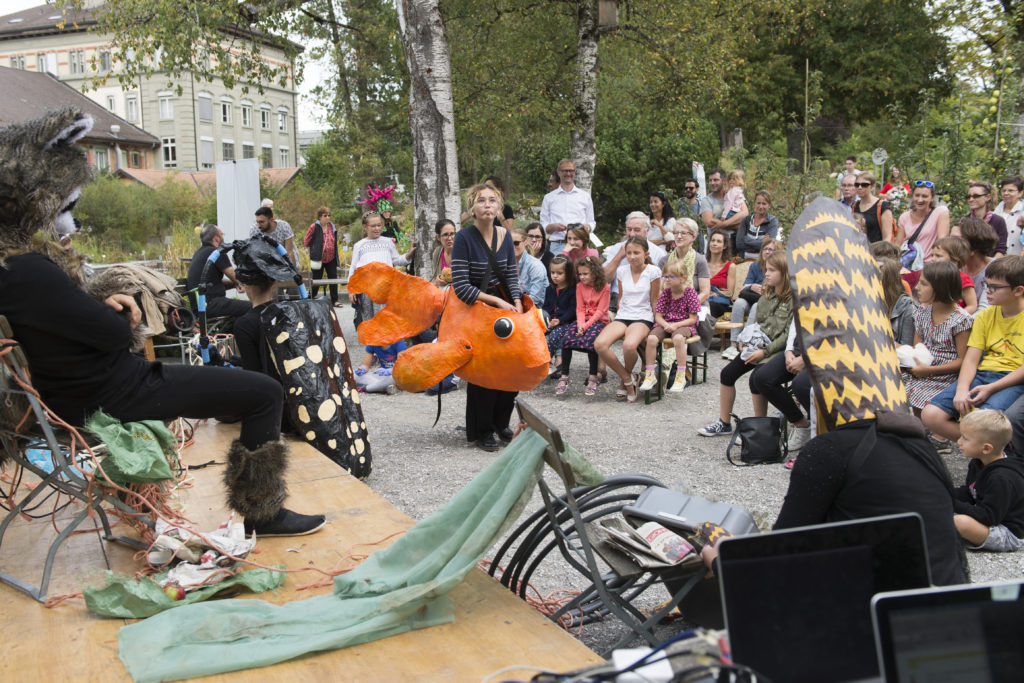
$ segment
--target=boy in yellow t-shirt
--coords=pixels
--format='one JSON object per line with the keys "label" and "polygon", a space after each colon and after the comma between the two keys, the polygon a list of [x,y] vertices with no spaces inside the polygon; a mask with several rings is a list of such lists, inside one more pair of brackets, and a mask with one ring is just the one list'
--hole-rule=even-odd
{"label": "boy in yellow t-shirt", "polygon": [[975,320],[957,382],[933,397],[921,413],[922,422],[936,434],[954,441],[960,438],[959,418],[975,408],[983,408],[1004,411],[1024,394],[1024,282],[1024,256],[1008,256],[992,262],[986,270],[986,281],[990,306],[979,313]]}

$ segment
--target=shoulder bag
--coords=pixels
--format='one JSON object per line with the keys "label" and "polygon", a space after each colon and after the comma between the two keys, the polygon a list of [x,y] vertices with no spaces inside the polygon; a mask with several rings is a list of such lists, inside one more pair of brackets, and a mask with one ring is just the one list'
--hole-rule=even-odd
{"label": "shoulder bag", "polygon": [[935,210],[933,208],[918,226],[912,236],[901,245],[901,253],[900,260],[903,266],[913,272],[920,271],[923,267],[923,252],[917,248],[916,241],[925,224]]}
{"label": "shoulder bag", "polygon": [[[737,425],[726,451],[727,460],[732,464],[738,466],[746,466],[758,464],[769,464],[782,462],[788,454],[788,423],[784,418],[774,417],[752,417],[740,419],[733,413],[732,418]],[[732,457],[732,451],[739,444],[739,463]]]}

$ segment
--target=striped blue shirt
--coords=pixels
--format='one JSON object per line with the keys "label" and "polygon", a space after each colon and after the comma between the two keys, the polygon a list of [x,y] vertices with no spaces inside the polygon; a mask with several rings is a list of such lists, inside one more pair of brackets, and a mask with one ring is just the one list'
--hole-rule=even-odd
{"label": "striped blue shirt", "polygon": [[[473,225],[456,232],[452,253],[452,287],[457,297],[466,304],[473,304],[480,293],[479,285],[484,276],[489,260],[485,248],[471,231],[477,231]],[[511,302],[522,298],[517,266],[512,241],[505,230],[496,227],[502,237],[494,256],[500,273],[492,270],[488,290],[495,295],[499,282],[510,290]]]}

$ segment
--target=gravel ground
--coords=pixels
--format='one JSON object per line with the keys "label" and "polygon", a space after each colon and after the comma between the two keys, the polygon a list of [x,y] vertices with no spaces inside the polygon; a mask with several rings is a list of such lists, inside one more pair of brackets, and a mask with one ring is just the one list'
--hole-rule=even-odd
{"label": "gravel ground", "polygon": [[[649,406],[640,401],[630,406],[615,399],[615,378],[601,385],[595,397],[582,395],[587,372],[585,356],[575,354],[571,390],[567,398],[556,398],[551,380],[519,395],[561,429],[563,437],[605,474],[642,473],[658,479],[668,487],[747,507],[763,529],[770,528],[782,503],[788,483],[789,471],[780,465],[737,468],[724,459],[727,437],[705,438],[697,435],[696,430],[716,418],[718,409],[718,375],[725,362],[712,349],[707,383],[689,387]],[[437,407],[437,398],[405,393],[364,395],[362,404],[374,455],[374,469],[366,484],[410,517],[419,520],[430,514],[492,461],[494,456],[469,445],[457,427],[464,423],[465,392],[461,390],[443,395],[440,421],[432,428]],[[1024,554],[971,553],[970,562],[974,582],[1019,578],[1024,570]],[[579,576],[558,558],[550,558],[535,580],[541,593],[580,586]],[[610,621],[585,627],[579,638],[596,651],[610,645],[623,631],[620,625]],[[364,352],[355,342],[351,306],[338,309],[354,365],[360,363]],[[753,414],[746,377],[738,383],[737,415]],[[963,482],[967,462],[956,454],[944,457],[955,483]],[[526,512],[538,510],[543,503],[536,492]],[[681,626],[666,626],[666,637]]]}

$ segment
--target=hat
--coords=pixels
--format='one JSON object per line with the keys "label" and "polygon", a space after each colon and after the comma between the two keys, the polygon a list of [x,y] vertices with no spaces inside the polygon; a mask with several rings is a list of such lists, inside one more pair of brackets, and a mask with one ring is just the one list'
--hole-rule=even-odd
{"label": "hat", "polygon": [[267,235],[261,235],[247,240],[240,240],[233,243],[230,248],[234,252],[235,272],[237,279],[244,284],[252,284],[258,286],[266,286],[274,282],[294,282],[297,272],[288,257],[277,252],[278,243]]}
{"label": "hat", "polygon": [[366,190],[366,199],[360,200],[359,204],[366,204],[370,210],[380,213],[384,211],[394,211],[394,201],[393,192],[396,186],[393,185],[382,188],[375,185],[369,185]]}
{"label": "hat", "polygon": [[794,314],[817,406],[828,430],[848,422],[875,417],[880,411],[907,412],[906,392],[902,382],[888,312],[883,299],[879,270],[870,252],[866,235],[852,223],[850,212],[835,200],[820,197],[802,212],[787,239],[787,259],[794,300]]}

